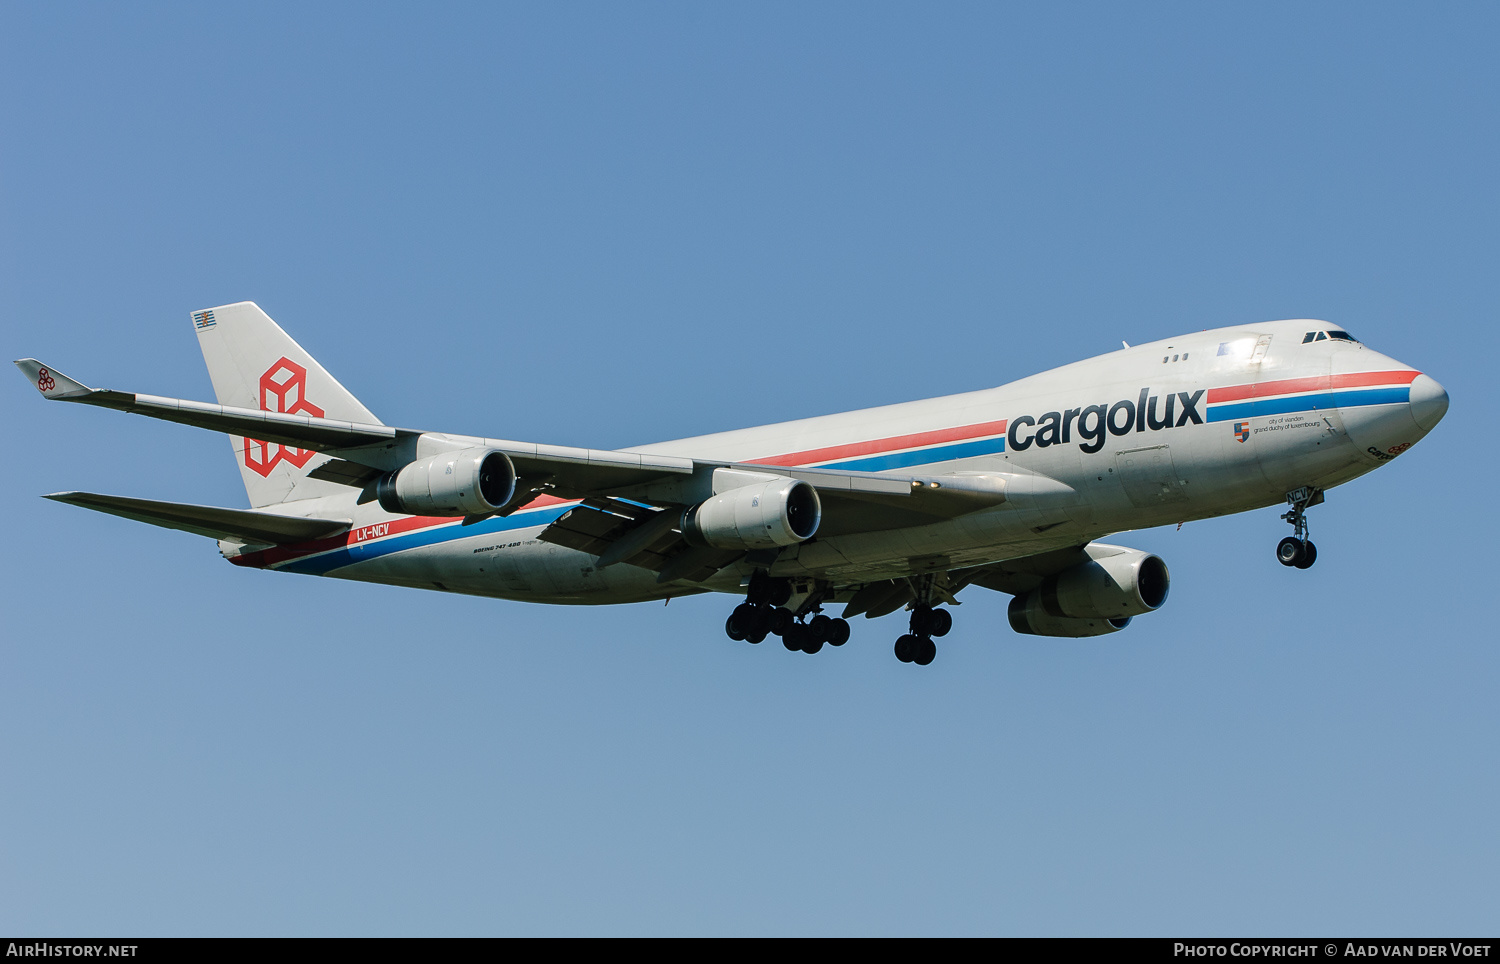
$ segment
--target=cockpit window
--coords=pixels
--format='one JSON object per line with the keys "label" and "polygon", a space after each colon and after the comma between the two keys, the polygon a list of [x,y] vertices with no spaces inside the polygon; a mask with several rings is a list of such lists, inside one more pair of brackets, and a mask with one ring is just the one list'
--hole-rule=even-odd
{"label": "cockpit window", "polygon": [[1306,333],[1302,341],[1303,345],[1316,341],[1333,340],[1344,341],[1358,344],[1359,342],[1345,331],[1317,331]]}

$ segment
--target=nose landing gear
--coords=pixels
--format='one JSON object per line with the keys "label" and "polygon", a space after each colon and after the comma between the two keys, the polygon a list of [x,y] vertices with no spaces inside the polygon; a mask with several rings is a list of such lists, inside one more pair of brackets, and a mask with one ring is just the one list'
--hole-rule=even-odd
{"label": "nose landing gear", "polygon": [[1305,516],[1306,509],[1324,501],[1323,490],[1310,487],[1301,487],[1287,493],[1287,502],[1293,507],[1280,517],[1294,526],[1294,535],[1282,539],[1276,547],[1277,560],[1284,566],[1306,569],[1313,565],[1317,557],[1317,547],[1310,541],[1308,525]]}

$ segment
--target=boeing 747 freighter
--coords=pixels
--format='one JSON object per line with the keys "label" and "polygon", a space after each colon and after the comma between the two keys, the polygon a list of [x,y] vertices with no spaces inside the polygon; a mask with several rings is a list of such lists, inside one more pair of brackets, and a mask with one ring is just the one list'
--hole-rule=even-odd
{"label": "boeing 747 freighter", "polygon": [[728,637],[757,644],[774,633],[788,650],[814,653],[849,640],[849,618],[908,611],[908,630],[894,644],[899,660],[926,666],[951,628],[956,594],[971,586],[1010,594],[1009,621],[1018,633],[1075,638],[1113,633],[1165,604],[1171,580],[1157,555],[1095,541],[1117,532],[1282,505],[1293,531],[1275,547],[1279,563],[1306,569],[1317,558],[1305,515],[1328,491],[1398,457],[1438,425],[1449,398],[1435,379],[1367,347],[1336,325],[1310,320],[1286,320],[1204,331],[1091,358],[992,389],[618,450],[595,450],[392,427],[381,422],[252,302],[191,313],[218,404],[91,388],[32,358],[15,363],[45,398],[117,409],[229,434],[251,508],[221,508],[79,492],[49,494],[50,499],[217,539],[222,555],[235,565],[536,602],[572,604],[629,603],[711,591],[743,597],[725,622]]}

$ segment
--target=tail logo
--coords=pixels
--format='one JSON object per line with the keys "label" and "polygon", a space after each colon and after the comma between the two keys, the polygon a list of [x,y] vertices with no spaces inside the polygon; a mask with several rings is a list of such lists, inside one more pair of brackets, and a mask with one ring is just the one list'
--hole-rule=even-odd
{"label": "tail logo", "polygon": [[[325,417],[324,410],[306,400],[306,369],[283,356],[260,377],[258,402],[260,410],[289,414],[303,414],[319,418]],[[244,457],[246,466],[263,477],[268,477],[277,464],[284,461],[298,468],[304,467],[316,452],[248,438],[244,438]]]}
{"label": "tail logo", "polygon": [[55,381],[48,369],[44,367],[39,369],[37,385],[40,391],[45,392],[52,391],[55,387]]}

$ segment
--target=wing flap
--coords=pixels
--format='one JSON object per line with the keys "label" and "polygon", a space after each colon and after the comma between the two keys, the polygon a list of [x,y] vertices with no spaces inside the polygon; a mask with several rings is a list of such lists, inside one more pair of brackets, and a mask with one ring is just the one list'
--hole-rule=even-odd
{"label": "wing flap", "polygon": [[262,545],[273,545],[322,539],[349,530],[350,520],[331,520],[284,516],[268,512],[196,505],[81,492],[62,492],[43,496],[48,499],[166,528],[175,529],[213,538]]}

